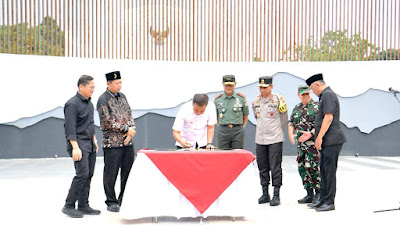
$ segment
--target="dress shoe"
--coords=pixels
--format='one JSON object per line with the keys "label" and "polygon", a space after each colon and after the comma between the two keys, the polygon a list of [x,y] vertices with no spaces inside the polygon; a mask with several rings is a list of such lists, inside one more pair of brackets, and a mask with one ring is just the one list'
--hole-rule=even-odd
{"label": "dress shoe", "polygon": [[113,205],[107,206],[107,210],[113,212],[119,212],[120,208],[119,206],[115,204],[116,205]]}
{"label": "dress shoe", "polygon": [[62,212],[72,218],[81,218],[83,217],[83,213],[75,209],[76,208],[63,207]]}
{"label": "dress shoe", "polygon": [[320,207],[316,208],[316,211],[320,212],[324,211],[328,211],[335,210],[335,205],[333,204],[322,204]]}
{"label": "dress shoe", "polygon": [[315,193],[314,198],[312,202],[313,203],[315,203],[319,201],[320,199],[320,191],[321,193],[320,189],[315,189]]}
{"label": "dress shoe", "polygon": [[308,207],[313,208],[317,208],[321,206],[322,204],[323,206],[323,201],[318,201],[315,203],[307,204]]}
{"label": "dress shoe", "polygon": [[258,203],[261,204],[265,203],[270,202],[270,197],[268,193],[267,194],[263,194],[258,200]]}
{"label": "dress shoe", "polygon": [[92,209],[89,205],[88,207],[82,208],[78,208],[78,210],[84,214],[91,215],[98,215],[102,212],[99,210]]}

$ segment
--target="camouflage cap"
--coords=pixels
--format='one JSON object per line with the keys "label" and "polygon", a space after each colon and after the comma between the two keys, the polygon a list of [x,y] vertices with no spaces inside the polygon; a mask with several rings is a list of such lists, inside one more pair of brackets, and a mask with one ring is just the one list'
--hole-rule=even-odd
{"label": "camouflage cap", "polygon": [[308,85],[302,84],[304,85],[300,85],[298,88],[298,94],[303,95],[305,93],[310,93],[310,87]]}

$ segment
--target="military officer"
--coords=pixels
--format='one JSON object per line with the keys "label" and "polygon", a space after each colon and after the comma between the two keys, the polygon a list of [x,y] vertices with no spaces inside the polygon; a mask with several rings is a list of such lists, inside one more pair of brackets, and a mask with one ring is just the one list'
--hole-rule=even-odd
{"label": "military officer", "polygon": [[218,135],[218,148],[223,149],[244,149],[244,129],[243,129],[247,122],[249,113],[247,100],[243,94],[235,92],[236,81],[234,75],[223,75],[223,81],[224,93],[217,96],[216,95],[215,102],[217,112],[218,122],[219,127],[217,137]]}
{"label": "military officer", "polygon": [[[255,143],[256,141],[256,157],[259,170],[261,184],[263,193],[259,200],[259,204],[270,202],[270,206],[276,206],[280,204],[280,198],[279,194],[282,183],[282,166],[281,168],[284,136],[284,132],[286,129],[288,120],[287,105],[283,97],[277,94],[272,94],[273,84],[272,85],[273,78],[270,76],[263,76],[259,78],[258,87],[259,85],[260,95],[255,98],[252,103],[253,112],[257,120]],[[274,186],[274,192],[273,199],[271,200],[268,192],[268,188],[270,181],[270,171],[272,178],[272,186]]]}
{"label": "military officer", "polygon": [[[295,144],[297,139],[297,154],[298,170],[303,183],[303,185],[307,192],[306,196],[298,201],[299,204],[316,202],[318,200],[320,193],[320,178],[319,165],[320,163],[318,150],[314,147],[314,133],[315,135],[314,123],[315,117],[318,111],[318,103],[311,98],[309,86],[304,84],[298,87],[298,96],[301,102],[294,107],[289,121],[288,132],[289,139],[292,144]],[[314,195],[314,189],[315,191],[315,198]]]}

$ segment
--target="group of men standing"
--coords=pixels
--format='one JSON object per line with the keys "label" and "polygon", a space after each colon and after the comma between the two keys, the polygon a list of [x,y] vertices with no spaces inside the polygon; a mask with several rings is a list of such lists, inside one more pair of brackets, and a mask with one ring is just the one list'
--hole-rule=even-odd
{"label": "group of men standing", "polygon": [[[307,205],[319,211],[335,210],[334,200],[336,189],[336,173],[338,157],[343,144],[346,139],[340,127],[340,107],[336,94],[325,83],[321,74],[316,74],[307,79],[305,84],[298,86],[298,96],[301,102],[295,106],[289,120],[287,104],[284,97],[278,94],[272,93],[274,79],[270,76],[263,76],[259,78],[258,85],[260,93],[251,103],[252,108],[257,121],[255,138],[256,148],[256,156],[262,189],[262,195],[258,200],[259,204],[268,203],[272,206],[280,205],[280,188],[282,184],[282,156],[285,131],[288,127],[288,134],[290,142],[297,145],[297,154],[298,170],[307,194],[304,198],[298,200],[299,204],[311,203]],[[206,94],[196,94],[191,102],[186,103],[179,111],[173,127],[173,135],[176,141],[177,148],[196,148],[213,149],[214,124],[219,124],[217,147],[221,149],[244,149],[244,128],[248,120],[249,110],[246,98],[243,94],[235,92],[236,78],[232,75],[225,75],[222,81],[224,93],[216,96],[214,102],[209,102]],[[314,101],[311,97],[311,90],[321,98],[319,102]],[[271,199],[268,190],[271,182],[273,187],[273,198]],[[198,101],[201,96],[202,101]]]}
{"label": "group of men standing", "polygon": [[[308,195],[297,201],[301,203],[312,203],[307,206],[320,211],[335,210],[334,200],[336,192],[336,172],[339,153],[346,139],[340,128],[340,106],[336,95],[325,83],[321,74],[316,74],[306,80],[307,85],[301,85],[298,89],[298,96],[301,102],[295,106],[289,119],[287,105],[283,96],[273,93],[273,78],[269,76],[260,77],[258,83],[260,94],[250,103],[257,121],[255,138],[256,148],[256,155],[263,195],[258,200],[259,204],[268,203],[272,206],[280,205],[280,188],[282,184],[282,158],[284,135],[287,126],[289,139],[292,144],[297,143],[297,158],[299,173]],[[232,75],[225,75],[222,80],[224,93],[216,96],[212,103],[206,94],[196,94],[191,101],[181,107],[173,124],[173,134],[177,148],[215,149],[213,142],[215,124],[219,124],[217,148],[222,149],[244,149],[244,128],[248,120],[249,108],[245,95],[235,92],[236,78]],[[100,128],[103,132],[102,146],[104,150],[104,166],[103,181],[108,211],[118,212],[121,205],[126,184],[134,159],[134,149],[132,139],[136,133],[132,112],[125,95],[120,92],[122,85],[120,71],[106,73],[107,89],[100,97],[97,104],[100,120]],[[76,175],[73,180],[62,212],[71,217],[80,218],[85,214],[100,215],[100,210],[92,209],[89,205],[89,193],[98,147],[94,130],[93,105],[90,100],[95,87],[93,77],[84,74],[78,81],[78,93],[65,104],[65,130],[67,142],[67,149],[74,162]],[[117,199],[115,192],[115,184],[119,171],[121,176],[121,190]],[[312,100],[310,89],[320,98],[319,103]],[[272,177],[273,197],[271,200],[268,189]],[[74,207],[77,201],[79,208]]]}
{"label": "group of men standing", "polygon": [[[103,182],[106,198],[107,210],[113,212],[118,212],[121,205],[126,184],[134,159],[134,148],[132,140],[136,133],[134,121],[132,115],[132,111],[124,94],[120,92],[122,86],[121,75],[119,71],[106,73],[107,89],[98,99],[97,106],[100,122],[100,128],[103,132],[102,145],[104,152],[104,165]],[[91,99],[95,86],[93,77],[86,75],[82,75],[78,81],[78,91],[76,95],[66,102],[64,109],[65,121],[65,131],[67,142],[67,150],[74,162],[76,174],[73,180],[66,199],[62,212],[71,217],[76,218],[81,218],[84,214],[95,215],[99,215],[101,212],[89,206],[89,194],[91,179],[93,176],[98,148],[97,141],[94,130],[94,109]],[[120,172],[120,192],[117,199],[115,191],[115,183]],[[76,201],[79,207],[76,210]]]}

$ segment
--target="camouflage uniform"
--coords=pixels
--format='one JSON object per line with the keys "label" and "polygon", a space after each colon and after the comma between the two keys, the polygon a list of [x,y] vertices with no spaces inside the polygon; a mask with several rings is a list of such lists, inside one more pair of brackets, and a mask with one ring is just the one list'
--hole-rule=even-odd
{"label": "camouflage uniform", "polygon": [[[305,189],[320,189],[320,175],[319,168],[320,160],[318,151],[314,145],[314,141],[315,137],[311,137],[310,139],[303,143],[297,142],[297,154],[298,170],[303,182]],[[303,134],[299,131],[310,131],[314,128],[314,124],[315,116],[318,111],[318,102],[314,101],[311,99],[308,105],[304,107],[302,103],[296,105],[293,110],[290,118],[289,125],[294,127],[297,135],[296,140]]]}

